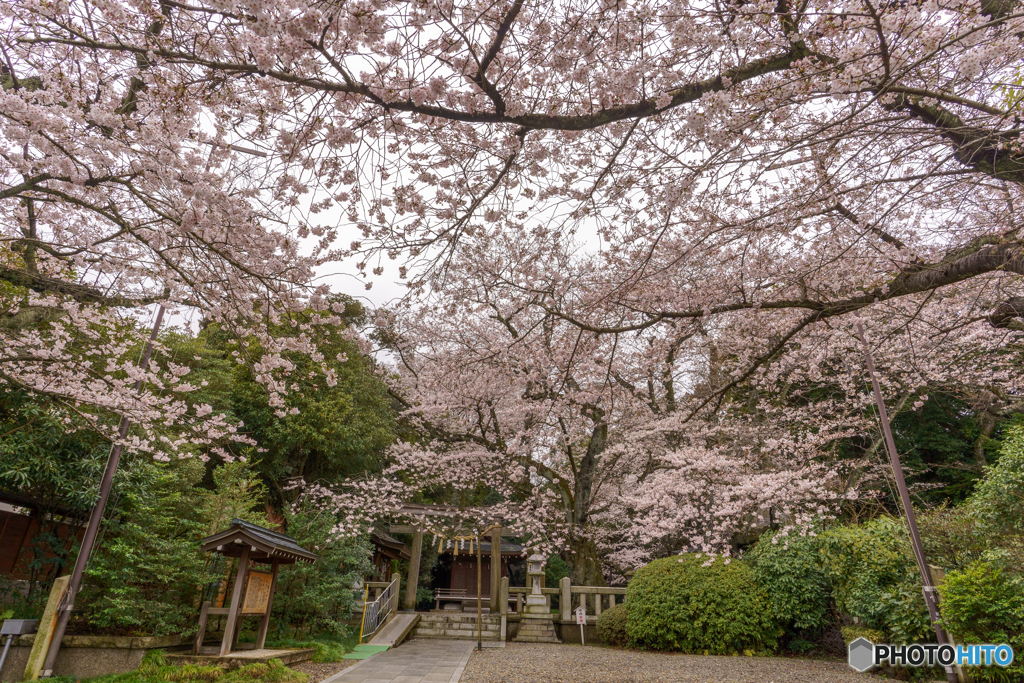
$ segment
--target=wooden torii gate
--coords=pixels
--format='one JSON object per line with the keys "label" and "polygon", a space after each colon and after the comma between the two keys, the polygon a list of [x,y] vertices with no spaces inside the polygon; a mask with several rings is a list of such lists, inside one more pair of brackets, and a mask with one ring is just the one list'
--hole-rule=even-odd
{"label": "wooden torii gate", "polygon": [[[410,612],[415,609],[424,534],[430,532],[426,522],[395,522],[390,525],[391,533],[405,533],[413,535],[413,541],[403,609]],[[402,520],[439,518],[457,516],[463,516],[468,512],[477,511],[483,516],[487,515],[485,509],[467,509],[448,506],[407,503],[394,514],[394,518]],[[490,528],[491,548],[490,585],[491,585],[490,608],[492,613],[498,613],[500,597],[497,587],[501,581],[501,559],[502,533],[508,530],[497,524],[492,525],[480,524]]]}

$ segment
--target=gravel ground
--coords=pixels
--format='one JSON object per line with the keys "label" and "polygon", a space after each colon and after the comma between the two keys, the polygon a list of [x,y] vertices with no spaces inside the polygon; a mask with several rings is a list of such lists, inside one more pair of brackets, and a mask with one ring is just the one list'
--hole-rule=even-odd
{"label": "gravel ground", "polygon": [[345,660],[341,662],[321,663],[317,663],[309,661],[292,664],[290,668],[310,675],[309,683],[319,683],[333,675],[357,662],[359,660]]}
{"label": "gravel ground", "polygon": [[654,683],[669,682],[702,683],[865,683],[884,680],[855,673],[846,663],[772,657],[725,657],[641,652],[604,647],[557,644],[534,644],[509,642],[505,648],[474,651],[459,683]]}

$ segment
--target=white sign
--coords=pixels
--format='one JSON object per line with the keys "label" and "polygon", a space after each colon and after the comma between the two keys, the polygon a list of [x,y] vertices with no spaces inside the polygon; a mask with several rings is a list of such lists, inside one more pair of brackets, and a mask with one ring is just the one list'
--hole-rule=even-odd
{"label": "white sign", "polygon": [[[586,625],[586,613],[585,606],[581,605],[575,609],[576,621],[580,625],[581,639],[581,644],[585,644],[584,629],[584,625]],[[581,595],[581,602],[584,598]]]}

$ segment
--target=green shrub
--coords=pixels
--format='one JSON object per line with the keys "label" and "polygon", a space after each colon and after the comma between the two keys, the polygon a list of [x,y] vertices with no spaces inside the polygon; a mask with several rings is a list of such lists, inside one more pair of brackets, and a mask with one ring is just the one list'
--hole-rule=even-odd
{"label": "green shrub", "polygon": [[1016,426],[1009,430],[1007,437],[1001,446],[999,458],[994,465],[986,468],[984,476],[978,483],[968,503],[982,523],[996,532],[1024,533],[1024,426]]}
{"label": "green shrub", "polygon": [[1020,657],[1024,650],[1024,578],[1011,575],[996,563],[980,560],[961,570],[949,572],[941,589],[943,618],[955,640],[960,644],[1006,643],[1012,646],[1017,656],[1014,665],[1005,670],[997,667],[971,669],[976,681],[1024,680],[1024,657]]}
{"label": "green shrub", "polygon": [[822,567],[832,586],[833,599],[842,613],[859,618],[865,627],[885,632],[888,643],[932,642],[934,637],[921,589],[921,581],[906,532],[899,520],[883,516],[862,525],[834,527],[822,534],[819,554]]}
{"label": "green shrub", "polygon": [[604,644],[621,647],[625,647],[628,643],[627,624],[627,613],[625,604],[618,604],[602,613],[598,618],[596,627],[599,638]]}
{"label": "green shrub", "polygon": [[842,639],[847,645],[857,639],[862,637],[874,643],[884,643],[886,638],[884,632],[859,626],[845,626],[841,628]]}
{"label": "green shrub", "polygon": [[755,579],[758,585],[766,594],[773,614],[781,627],[788,633],[799,631],[819,633],[830,623],[831,586],[828,577],[822,569],[819,550],[820,540],[815,536],[779,536],[773,532],[762,536],[748,558],[752,560]]}
{"label": "green shrub", "polygon": [[692,653],[725,654],[774,650],[779,631],[771,614],[768,599],[756,586],[752,569],[743,562],[697,554],[688,554],[654,561],[639,570],[627,588],[627,631],[631,645],[658,650],[679,650]]}

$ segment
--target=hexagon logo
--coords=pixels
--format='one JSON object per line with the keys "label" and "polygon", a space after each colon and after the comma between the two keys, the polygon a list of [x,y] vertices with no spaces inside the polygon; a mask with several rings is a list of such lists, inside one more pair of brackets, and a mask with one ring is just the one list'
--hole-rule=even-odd
{"label": "hexagon logo", "polygon": [[849,643],[848,650],[848,662],[850,666],[858,672],[862,672],[866,671],[872,667],[874,663],[874,644],[870,641],[863,637],[860,637]]}

